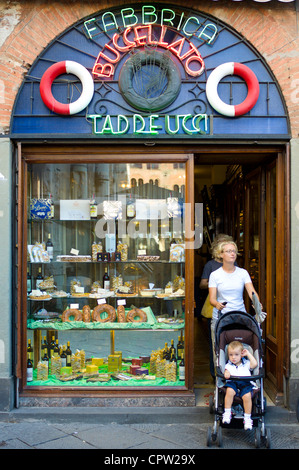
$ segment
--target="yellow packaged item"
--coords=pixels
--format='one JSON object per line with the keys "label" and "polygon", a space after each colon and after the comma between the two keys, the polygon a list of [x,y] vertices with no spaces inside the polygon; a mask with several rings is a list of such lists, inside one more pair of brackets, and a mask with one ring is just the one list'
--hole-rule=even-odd
{"label": "yellow packaged item", "polygon": [[86,373],[92,373],[90,374],[98,372],[98,366],[93,364],[89,364],[87,365],[86,366]]}
{"label": "yellow packaged item", "polygon": [[60,375],[71,375],[72,373],[72,367],[68,366],[64,366],[66,367],[61,367],[60,371]]}
{"label": "yellow packaged item", "polygon": [[103,365],[104,361],[104,359],[102,358],[92,358],[92,364],[97,366],[98,367]]}

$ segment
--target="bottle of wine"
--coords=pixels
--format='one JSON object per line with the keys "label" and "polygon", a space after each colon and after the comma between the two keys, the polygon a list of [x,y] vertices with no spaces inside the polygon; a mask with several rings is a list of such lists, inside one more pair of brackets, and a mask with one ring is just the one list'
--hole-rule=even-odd
{"label": "bottle of wine", "polygon": [[179,380],[185,380],[185,368],[184,353],[182,353],[182,357],[181,361],[179,365]]}
{"label": "bottle of wine", "polygon": [[29,382],[33,381],[33,365],[32,361],[29,356],[27,359],[27,382]]}
{"label": "bottle of wine", "polygon": [[32,290],[32,280],[29,270],[29,268],[27,268],[27,293],[29,294]]}
{"label": "bottle of wine", "polygon": [[170,362],[174,362],[177,363],[177,361],[176,356],[174,351],[172,349],[171,354]]}
{"label": "bottle of wine", "polygon": [[31,358],[29,359],[33,360],[33,349],[31,343],[31,339],[28,339],[27,354],[27,358]]}
{"label": "bottle of wine", "polygon": [[50,360],[51,358],[54,354],[55,342],[55,336],[52,336],[52,340],[50,344]]}
{"label": "bottle of wine", "polygon": [[62,367],[66,367],[67,363],[66,347],[64,345],[63,348],[61,355],[60,354],[61,360],[61,365]]}
{"label": "bottle of wine", "polygon": [[176,350],[174,345],[174,341],[175,340],[171,339],[170,352],[171,356],[172,354],[173,353],[176,358]]}
{"label": "bottle of wine", "polygon": [[42,281],[43,281],[43,277],[41,271],[41,267],[39,267],[38,270],[38,274],[36,278],[36,289],[39,289],[39,286]]}
{"label": "bottle of wine", "polygon": [[95,195],[93,194],[92,198],[90,200],[90,218],[93,219],[97,219],[97,202],[95,200]]}
{"label": "bottle of wine", "polygon": [[103,277],[103,288],[106,290],[110,290],[110,278],[108,274],[108,269],[106,266],[105,271],[105,273]]}
{"label": "bottle of wine", "polygon": [[60,353],[58,342],[58,339],[56,339],[54,348],[53,352],[53,356],[57,357],[58,355],[59,357]]}
{"label": "bottle of wine", "polygon": [[42,346],[43,351],[42,356],[42,363],[47,365],[49,371],[49,360],[47,348],[47,344],[46,346],[44,342]]}
{"label": "bottle of wine", "polygon": [[163,351],[163,359],[165,359],[166,363],[169,363],[170,361],[170,350],[169,350],[167,342],[165,343],[165,347]]}
{"label": "bottle of wine", "polygon": [[66,355],[66,366],[70,367],[71,365],[71,358],[72,352],[70,348],[70,343],[68,340],[67,344]]}
{"label": "bottle of wine", "polygon": [[178,340],[177,347],[177,359],[179,359],[179,361],[182,357],[183,347],[181,339],[181,335],[180,335]]}
{"label": "bottle of wine", "polygon": [[53,259],[53,250],[54,252],[53,244],[51,238],[51,234],[48,234],[48,239],[46,243],[46,249],[48,253],[50,261],[54,260]]}

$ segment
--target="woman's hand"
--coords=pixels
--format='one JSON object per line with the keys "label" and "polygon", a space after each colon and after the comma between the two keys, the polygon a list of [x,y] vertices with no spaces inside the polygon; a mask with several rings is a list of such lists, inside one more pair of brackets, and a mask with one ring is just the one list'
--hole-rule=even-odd
{"label": "woman's hand", "polygon": [[215,307],[218,308],[216,309],[221,311],[226,306],[227,302],[223,302],[223,303],[217,301]]}

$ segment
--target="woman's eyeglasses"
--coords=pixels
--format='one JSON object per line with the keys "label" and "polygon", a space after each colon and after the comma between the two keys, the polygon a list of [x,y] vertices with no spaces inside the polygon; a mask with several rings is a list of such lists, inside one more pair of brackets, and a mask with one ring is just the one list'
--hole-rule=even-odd
{"label": "woman's eyeglasses", "polygon": [[237,253],[236,250],[224,250],[224,253],[233,254],[231,253],[236,254]]}

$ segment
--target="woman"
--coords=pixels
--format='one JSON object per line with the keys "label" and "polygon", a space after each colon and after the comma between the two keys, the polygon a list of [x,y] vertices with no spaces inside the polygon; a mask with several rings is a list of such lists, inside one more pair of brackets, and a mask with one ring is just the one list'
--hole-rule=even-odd
{"label": "woman", "polygon": [[245,287],[251,301],[253,292],[259,300],[258,295],[254,287],[249,274],[246,270],[235,265],[238,250],[235,242],[230,242],[224,241],[217,246],[218,251],[217,255],[222,261],[222,266],[211,274],[209,280],[209,294],[210,302],[213,307],[213,319],[215,322],[218,318],[218,312],[225,313],[231,311],[241,311],[246,312],[243,296],[244,290]]}
{"label": "woman", "polygon": [[[211,247],[211,251],[212,259],[208,261],[205,265],[203,270],[199,287],[203,290],[208,288],[208,283],[210,275],[212,272],[218,269],[222,266],[222,259],[218,257],[218,252],[217,247],[222,241],[230,242],[234,240],[230,235],[224,234],[218,234],[215,239],[212,243]],[[211,335],[211,323],[213,307],[210,304],[208,295],[203,307],[201,314],[201,316],[205,317],[208,323],[209,344],[210,366],[210,373],[214,381],[215,379],[214,356],[213,353],[213,345]]]}
{"label": "woman", "polygon": [[[210,302],[213,307],[213,311],[211,323],[211,334],[213,346],[213,354],[214,352],[214,335],[215,325],[219,315],[232,311],[239,311],[246,312],[243,295],[245,288],[251,301],[253,292],[259,301],[258,295],[253,285],[249,274],[246,270],[235,265],[235,263],[238,251],[236,243],[232,241],[223,241],[217,246],[215,255],[222,260],[222,266],[211,274],[209,278],[209,296]],[[214,364],[215,362],[215,354],[214,356]]]}

